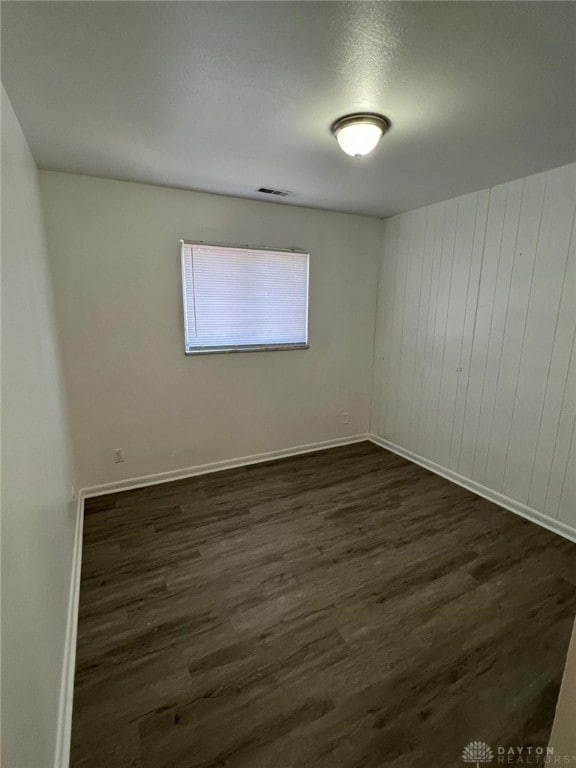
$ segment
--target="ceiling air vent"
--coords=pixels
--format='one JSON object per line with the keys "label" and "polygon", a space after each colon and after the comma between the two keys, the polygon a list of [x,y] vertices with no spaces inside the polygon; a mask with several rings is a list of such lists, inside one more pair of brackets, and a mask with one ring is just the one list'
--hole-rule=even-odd
{"label": "ceiling air vent", "polygon": [[261,187],[257,191],[261,193],[274,196],[284,197],[291,196],[292,192],[284,190],[275,189],[271,188]]}

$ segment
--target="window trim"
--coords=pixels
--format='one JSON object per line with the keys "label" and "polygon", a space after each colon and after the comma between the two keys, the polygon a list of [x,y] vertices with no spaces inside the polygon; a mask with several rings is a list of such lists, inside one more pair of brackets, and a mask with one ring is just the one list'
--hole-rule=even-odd
{"label": "window trim", "polygon": [[[183,300],[182,305],[185,355],[189,356],[246,352],[260,352],[305,350],[310,348],[309,341],[309,289],[310,267],[310,252],[305,249],[293,247],[280,247],[256,245],[226,243],[210,241],[180,239],[179,254],[181,270]],[[182,245],[193,246],[204,246],[226,248],[267,251],[281,253],[297,253],[307,256],[306,309],[306,342],[298,343],[250,345],[244,345],[209,347],[187,347],[186,342],[187,330],[186,325],[187,315],[185,263]]]}

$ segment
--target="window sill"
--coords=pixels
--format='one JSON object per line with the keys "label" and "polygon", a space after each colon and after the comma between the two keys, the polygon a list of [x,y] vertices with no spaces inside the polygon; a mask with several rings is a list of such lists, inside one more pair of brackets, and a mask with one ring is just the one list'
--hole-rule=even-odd
{"label": "window sill", "polygon": [[249,346],[251,345],[232,347],[224,347],[187,349],[185,351],[186,356],[217,354],[239,353],[250,352],[270,352],[309,349],[309,344],[261,345]]}

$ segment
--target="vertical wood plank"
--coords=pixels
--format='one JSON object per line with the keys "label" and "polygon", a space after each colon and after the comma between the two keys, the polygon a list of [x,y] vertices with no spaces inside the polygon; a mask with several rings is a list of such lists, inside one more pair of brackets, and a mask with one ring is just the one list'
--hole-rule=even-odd
{"label": "vertical wood plank", "polygon": [[371,432],[379,433],[382,423],[382,383],[384,374],[383,363],[384,356],[383,351],[386,347],[385,338],[389,317],[389,301],[394,296],[388,280],[391,271],[388,263],[391,248],[390,243],[392,230],[391,219],[383,222],[382,245],[382,256],[378,281],[377,303],[374,339],[374,357],[372,377],[372,397],[370,419]]}
{"label": "vertical wood plank", "polygon": [[458,377],[451,445],[450,467],[457,472],[459,467],[464,423],[464,418],[469,386],[472,349],[473,342],[481,272],[484,242],[488,211],[489,192],[485,190],[476,194],[476,207],[473,236],[471,259],[470,263],[464,323],[460,354],[460,365],[463,374]]}
{"label": "vertical wood plank", "polygon": [[426,430],[426,451],[435,452],[436,448],[438,419],[442,401],[441,385],[444,359],[445,339],[453,258],[453,250],[456,225],[457,201],[448,201],[444,206],[442,232],[440,243],[440,269],[433,340],[430,384]]}
{"label": "vertical wood plank", "polygon": [[491,190],[482,264],[482,269],[476,314],[476,320],[470,365],[470,371],[459,472],[468,477],[473,477],[474,463],[477,445],[477,439],[486,370],[490,329],[494,303],[500,246],[503,230],[508,190],[506,185],[501,185]]}
{"label": "vertical wood plank", "polygon": [[399,217],[399,229],[396,253],[396,272],[394,314],[392,320],[392,330],[390,360],[387,373],[386,404],[385,435],[392,439],[396,439],[396,430],[398,403],[398,397],[400,385],[400,366],[402,347],[404,307],[407,283],[408,259],[410,248],[412,214],[405,214]]}
{"label": "vertical wood plank", "polygon": [[430,214],[429,241],[425,257],[432,260],[430,279],[430,295],[425,328],[426,337],[423,352],[424,357],[422,374],[423,382],[417,426],[417,435],[414,449],[419,453],[425,451],[426,430],[430,398],[430,385],[432,376],[435,330],[438,306],[442,250],[442,245],[445,210],[444,203],[431,206]]}
{"label": "vertical wood plank", "polygon": [[387,223],[388,240],[385,252],[380,279],[380,284],[386,286],[385,298],[383,307],[385,328],[383,330],[383,337],[384,349],[375,352],[383,359],[380,369],[379,393],[380,405],[379,417],[380,421],[380,434],[384,434],[384,429],[386,421],[386,407],[391,365],[392,333],[395,312],[397,288],[396,284],[397,274],[397,256],[400,221],[400,217],[396,216]]}
{"label": "vertical wood plank", "polygon": [[402,324],[402,340],[400,362],[398,404],[396,431],[397,438],[406,446],[409,442],[409,422],[414,389],[414,374],[418,327],[418,320],[422,295],[422,269],[426,229],[426,209],[421,209],[414,212],[412,216],[411,225],[412,236],[410,240],[407,269],[406,286]]}
{"label": "vertical wood plank", "polygon": [[425,227],[421,278],[421,292],[418,316],[416,350],[415,355],[413,377],[413,390],[410,408],[407,443],[413,451],[417,449],[418,435],[418,417],[421,409],[423,386],[423,378],[425,359],[425,351],[428,338],[427,330],[431,293],[431,282],[433,262],[434,232],[435,219],[433,206],[429,206],[425,211]]}

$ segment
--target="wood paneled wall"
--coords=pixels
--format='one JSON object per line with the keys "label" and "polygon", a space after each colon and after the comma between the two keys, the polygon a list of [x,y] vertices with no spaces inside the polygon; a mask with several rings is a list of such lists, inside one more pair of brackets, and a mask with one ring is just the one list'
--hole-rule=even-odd
{"label": "wood paneled wall", "polygon": [[379,289],[371,430],[382,438],[576,529],[576,449],[574,438],[576,381],[574,343],[576,324],[576,269],[574,225],[576,202],[576,163],[394,217],[385,222],[382,266]]}

